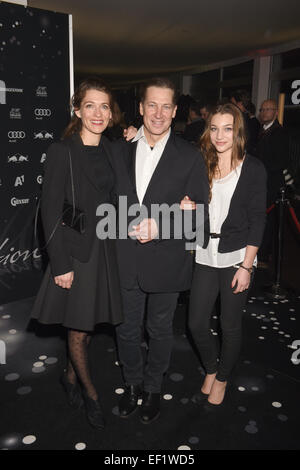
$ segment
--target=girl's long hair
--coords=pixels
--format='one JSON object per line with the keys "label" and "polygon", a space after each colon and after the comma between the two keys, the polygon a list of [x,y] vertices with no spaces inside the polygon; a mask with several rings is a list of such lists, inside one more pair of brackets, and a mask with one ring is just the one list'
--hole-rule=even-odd
{"label": "girl's long hair", "polygon": [[211,123],[213,116],[219,113],[222,114],[229,114],[233,116],[233,143],[231,159],[231,169],[234,169],[244,157],[246,140],[246,136],[244,120],[243,116],[238,107],[231,103],[227,103],[214,107],[207,120],[205,130],[199,141],[199,145],[205,160],[207,170],[210,189],[210,199],[211,197],[211,193],[212,181],[219,171],[218,162],[218,157],[217,152],[210,139],[210,133]]}
{"label": "girl's long hair", "polygon": [[106,83],[101,79],[97,77],[89,77],[81,82],[76,89],[70,103],[72,112],[72,117],[70,122],[64,131],[62,137],[64,139],[76,133],[80,133],[82,127],[82,123],[81,119],[77,117],[74,111],[80,109],[81,104],[88,90],[97,90],[105,93],[109,96],[109,100],[110,108],[113,115],[114,103],[112,93],[110,89]]}

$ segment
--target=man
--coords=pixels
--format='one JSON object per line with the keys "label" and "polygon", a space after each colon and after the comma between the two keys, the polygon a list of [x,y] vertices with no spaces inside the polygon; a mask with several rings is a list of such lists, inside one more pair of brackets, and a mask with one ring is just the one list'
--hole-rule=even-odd
{"label": "man", "polygon": [[200,107],[200,116],[203,120],[205,123],[211,111],[211,106],[206,104]]}
{"label": "man", "polygon": [[[157,418],[160,412],[160,395],[163,376],[169,365],[172,347],[172,323],[179,292],[190,288],[193,259],[193,255],[185,248],[185,240],[172,238],[163,236],[159,223],[163,218],[155,218],[149,216],[131,228],[129,237],[117,240],[117,248],[125,322],[117,327],[117,337],[120,361],[122,366],[126,387],[119,404],[120,417],[127,417],[136,410],[138,399],[142,395],[141,417],[142,423],[148,423]],[[127,196],[128,207],[142,203],[150,215],[153,204],[178,204],[187,194],[194,202],[207,204],[208,194],[208,185],[204,161],[199,151],[171,132],[171,124],[176,112],[175,84],[164,78],[150,79],[142,89],[140,107],[144,123],[131,143],[120,142],[113,148],[113,164],[115,168],[117,196]],[[141,334],[145,307],[147,307],[146,328],[149,338],[148,356],[144,370],[141,346]],[[119,205],[119,219],[124,215]]]}
{"label": "man", "polygon": [[[260,110],[260,119],[262,126],[259,136],[257,148],[257,155],[262,161],[266,167],[268,179],[267,184],[267,207],[271,206],[276,200],[278,196],[280,187],[284,185],[284,179],[283,170],[288,167],[289,145],[289,141],[287,132],[279,123],[277,119],[278,113],[278,109],[276,101],[270,99],[263,101]],[[272,243],[274,231],[274,224],[275,222],[274,211],[271,211],[268,215],[264,238],[259,253],[259,257],[262,267],[265,267],[264,263],[267,263],[272,252]]]}
{"label": "man", "polygon": [[250,94],[245,90],[237,90],[230,95],[230,101],[238,107],[241,111],[243,115],[246,129],[247,137],[246,150],[252,155],[256,155],[256,149],[259,130],[259,122],[255,117],[251,119],[249,113],[249,108],[251,108],[251,101]]}
{"label": "man", "polygon": [[182,136],[185,140],[189,141],[190,143],[197,144],[204,130],[205,125],[205,121],[201,118],[200,113],[200,106],[196,101],[190,105],[189,109],[188,122],[185,128],[185,130]]}

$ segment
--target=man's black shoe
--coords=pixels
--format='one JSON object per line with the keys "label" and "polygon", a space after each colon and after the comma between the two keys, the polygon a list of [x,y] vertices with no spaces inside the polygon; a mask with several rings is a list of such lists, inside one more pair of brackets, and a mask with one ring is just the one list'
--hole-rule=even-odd
{"label": "man's black shoe", "polygon": [[119,405],[119,416],[123,418],[125,418],[132,414],[136,409],[138,405],[138,400],[141,395],[141,389],[140,385],[130,385],[125,388],[125,391],[120,400]]}
{"label": "man's black shoe", "polygon": [[153,421],[159,416],[160,412],[160,393],[143,392],[142,403],[140,412],[141,416],[141,421],[145,424],[147,424]]}

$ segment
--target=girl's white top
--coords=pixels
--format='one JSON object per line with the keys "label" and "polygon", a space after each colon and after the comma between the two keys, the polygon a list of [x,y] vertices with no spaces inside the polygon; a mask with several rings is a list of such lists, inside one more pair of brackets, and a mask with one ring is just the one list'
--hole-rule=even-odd
{"label": "girl's white top", "polygon": [[[240,176],[243,162],[239,165],[225,177],[220,179],[213,179],[212,190],[212,195],[209,208],[210,232],[220,234],[222,225],[227,217],[231,200]],[[244,260],[246,249],[246,247],[232,252],[224,253],[218,253],[219,238],[209,238],[209,242],[207,248],[203,249],[198,245],[196,249],[196,262],[202,264],[214,267],[223,268],[236,265]],[[254,265],[257,265],[257,258],[255,258]]]}

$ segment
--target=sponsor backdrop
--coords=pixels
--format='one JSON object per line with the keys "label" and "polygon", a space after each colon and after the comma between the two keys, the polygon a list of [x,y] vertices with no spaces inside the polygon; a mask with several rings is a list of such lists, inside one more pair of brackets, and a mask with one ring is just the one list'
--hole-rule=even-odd
{"label": "sponsor backdrop", "polygon": [[39,199],[43,177],[43,170],[47,148],[54,140],[58,140],[69,119],[70,76],[69,69],[69,15],[0,2],[0,182],[1,211],[0,216],[0,304],[35,295],[41,280],[45,260],[38,247],[33,234],[33,224],[37,198]]}

